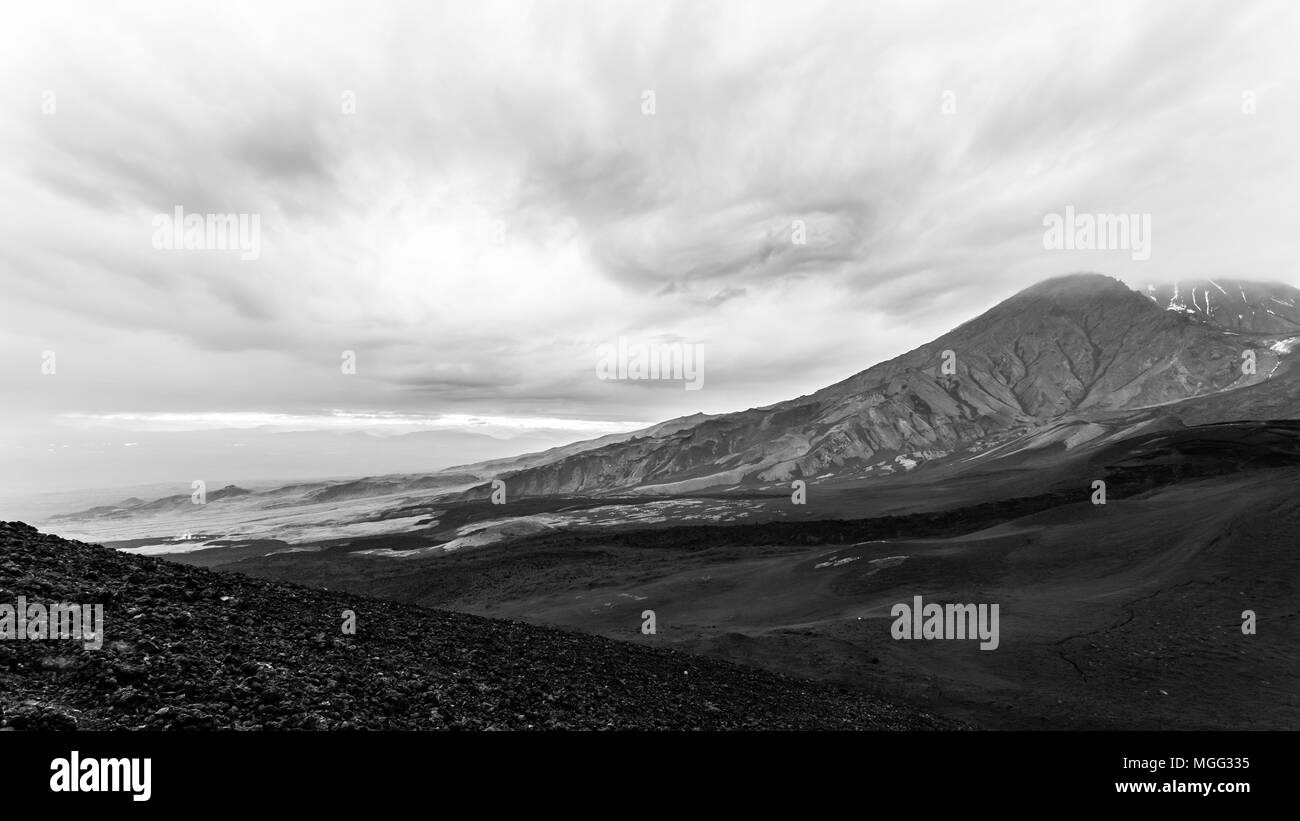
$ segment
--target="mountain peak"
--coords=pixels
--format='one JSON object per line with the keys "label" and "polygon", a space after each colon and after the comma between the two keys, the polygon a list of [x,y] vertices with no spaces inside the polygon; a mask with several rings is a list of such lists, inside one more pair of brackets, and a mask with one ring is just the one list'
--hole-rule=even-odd
{"label": "mountain peak", "polygon": [[1126,297],[1136,292],[1118,278],[1098,273],[1073,273],[1046,279],[1024,289],[1014,296],[1009,301],[1022,297],[1034,297],[1049,296],[1092,299],[1105,296]]}

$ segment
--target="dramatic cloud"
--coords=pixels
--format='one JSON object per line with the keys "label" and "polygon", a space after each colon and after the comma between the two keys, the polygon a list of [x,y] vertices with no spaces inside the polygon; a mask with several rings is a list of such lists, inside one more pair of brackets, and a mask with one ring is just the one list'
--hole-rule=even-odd
{"label": "dramatic cloud", "polygon": [[[737,410],[807,393],[930,339],[1036,280],[1079,269],[1113,273],[1134,284],[1215,275],[1300,282],[1292,267],[1300,124],[1300,60],[1292,56],[1300,11],[1292,2],[711,3],[539,2],[493,3],[41,3],[10,11],[0,35],[0,187],[0,288],[0,372],[7,384],[0,453],[82,447],[86,431],[243,431],[237,420],[278,420],[323,433],[387,418],[506,441],[523,430],[551,444],[691,413]],[[685,391],[680,383],[598,380],[597,347],[623,337],[704,345],[704,389]],[[1152,254],[1045,250],[1043,218],[1070,206],[1082,212],[1151,214]],[[258,253],[155,248],[155,219],[180,206],[185,213],[258,215]],[[30,460],[23,468],[66,486],[77,462]],[[429,469],[465,459],[440,456],[436,446],[426,455]],[[221,467],[239,479],[243,463],[231,456]],[[41,373],[46,351],[56,355],[55,374]],[[30,481],[6,475],[0,490]]]}

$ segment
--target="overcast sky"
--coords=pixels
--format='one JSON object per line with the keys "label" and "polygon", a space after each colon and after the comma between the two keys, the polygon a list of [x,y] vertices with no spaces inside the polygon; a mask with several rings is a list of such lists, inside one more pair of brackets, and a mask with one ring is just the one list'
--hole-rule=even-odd
{"label": "overcast sky", "polygon": [[[738,410],[805,394],[931,339],[1040,278],[1082,269],[1114,274],[1135,285],[1209,275],[1300,282],[1296,268],[1300,181],[1300,4],[1285,2],[689,2],[229,2],[213,3],[28,3],[8,9],[0,35],[0,375],[3,379],[0,490],[127,484],[213,474],[235,479],[427,469],[623,430],[690,413]],[[627,341],[699,343],[705,355],[701,390],[670,382],[597,379],[598,345]],[[1152,252],[1045,250],[1043,217],[1069,206],[1081,212],[1150,214]],[[156,249],[155,217],[183,211],[258,215],[260,252]],[[343,351],[355,351],[356,374],[342,373]]]}

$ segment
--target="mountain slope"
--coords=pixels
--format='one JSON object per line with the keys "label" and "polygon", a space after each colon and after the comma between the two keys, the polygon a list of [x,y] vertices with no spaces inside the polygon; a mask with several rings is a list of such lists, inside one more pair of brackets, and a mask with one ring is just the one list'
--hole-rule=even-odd
{"label": "mountain slope", "polygon": [[635,439],[660,437],[691,427],[714,417],[707,414],[698,413],[680,417],[627,433],[618,433],[547,449],[543,451],[452,467],[446,471],[474,474],[481,478],[499,475],[506,472],[521,470],[552,463],[573,455],[609,445],[624,443]]}
{"label": "mountain slope", "polygon": [[[668,435],[601,447],[501,476],[515,495],[609,492],[636,488],[644,492],[681,492],[746,482],[780,482],[832,472],[893,472],[961,450],[975,450],[1068,413],[1104,412],[1152,406],[1209,394],[1263,380],[1241,375],[1240,354],[1247,341],[1163,308],[1114,279],[1098,275],[1072,275],[1038,283],[932,342],[808,396],[765,407],[713,418]],[[947,352],[956,372],[942,372]]]}

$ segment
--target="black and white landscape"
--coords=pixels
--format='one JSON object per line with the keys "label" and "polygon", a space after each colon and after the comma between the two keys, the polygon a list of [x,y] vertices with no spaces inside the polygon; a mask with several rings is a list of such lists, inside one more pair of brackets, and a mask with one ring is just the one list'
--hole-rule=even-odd
{"label": "black and white landscape", "polygon": [[860,729],[1300,729],[1300,277],[1294,240],[1300,187],[1300,7],[1282,3],[537,3],[58,5],[24,8],[0,31],[3,173],[0,327],[0,729]]}

